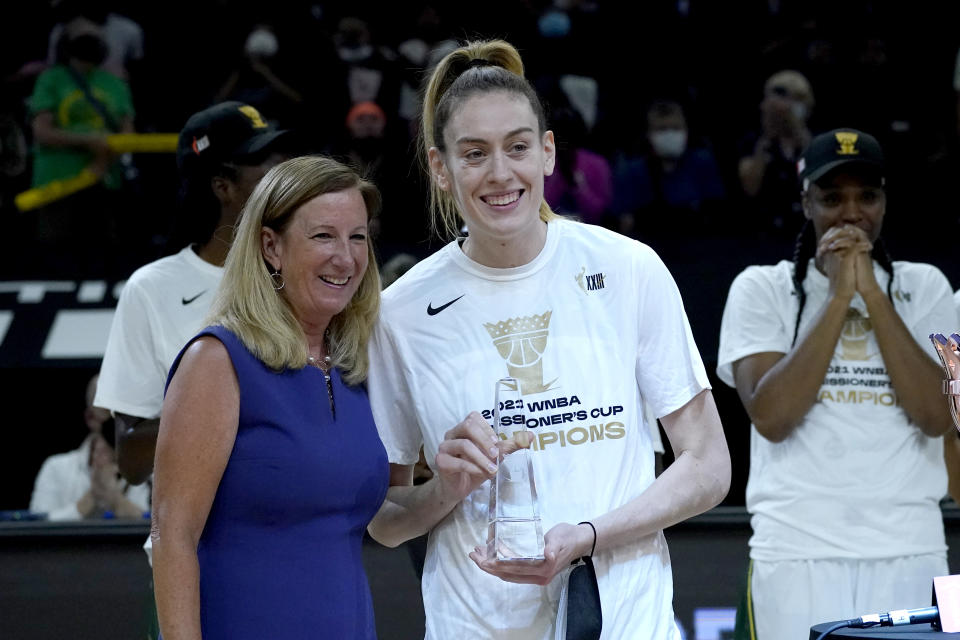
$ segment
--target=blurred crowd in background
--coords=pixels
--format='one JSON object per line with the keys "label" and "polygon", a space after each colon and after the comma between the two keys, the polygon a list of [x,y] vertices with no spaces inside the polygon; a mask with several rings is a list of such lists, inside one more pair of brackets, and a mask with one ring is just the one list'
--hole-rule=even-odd
{"label": "blurred crowd in background", "polygon": [[[651,0],[640,3],[564,0],[491,0],[483,2],[283,2],[252,5],[234,0],[173,0],[163,3],[60,0],[19,6],[20,17],[0,24],[0,213],[11,240],[0,255],[1,280],[57,278],[122,280],[140,265],[183,248],[189,223],[179,210],[177,169],[173,153],[114,155],[96,137],[114,131],[178,133],[190,114],[225,99],[248,103],[279,128],[296,130],[303,151],[329,154],[358,166],[382,189],[384,206],[374,232],[381,265],[398,256],[425,257],[442,243],[429,237],[425,187],[416,156],[418,98],[423,72],[459,43],[472,37],[503,37],[521,49],[530,78],[544,100],[558,144],[557,170],[547,181],[545,195],[554,209],[641,239],[659,251],[679,283],[708,371],[714,370],[720,313],[730,281],[746,265],[787,259],[802,221],[795,163],[811,136],[838,127],[854,127],[876,135],[888,156],[889,215],[884,227],[892,257],[933,263],[960,287],[960,264],[951,257],[951,240],[960,230],[960,117],[957,22],[960,7],[947,2],[935,7],[874,0],[745,0],[734,5],[703,0]],[[57,74],[69,73],[71,60],[97,65],[127,107],[120,122],[103,120],[82,148],[72,145],[79,167],[56,155],[56,142],[36,113],[70,109],[56,94]],[[52,230],[45,212],[17,210],[14,195],[99,162],[103,179],[97,186],[57,202]],[[746,426],[727,423],[727,429],[746,442]],[[727,502],[743,504],[735,483]]]}

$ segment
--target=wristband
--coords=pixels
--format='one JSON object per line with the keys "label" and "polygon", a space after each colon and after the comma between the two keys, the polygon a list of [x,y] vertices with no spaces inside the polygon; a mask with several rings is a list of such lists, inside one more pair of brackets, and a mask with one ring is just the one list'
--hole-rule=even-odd
{"label": "wristband", "polygon": [[597,536],[596,530],[594,526],[591,522],[587,521],[583,521],[578,523],[578,525],[586,524],[590,526],[590,527],[593,532],[593,541],[590,552],[589,557],[592,557],[594,554],[596,544]]}

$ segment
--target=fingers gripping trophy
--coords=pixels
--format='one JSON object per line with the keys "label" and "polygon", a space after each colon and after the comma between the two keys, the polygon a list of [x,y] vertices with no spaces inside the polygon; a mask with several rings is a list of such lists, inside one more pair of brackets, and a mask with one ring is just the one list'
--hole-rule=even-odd
{"label": "fingers gripping trophy", "polygon": [[943,383],[943,393],[949,397],[949,406],[954,423],[960,431],[960,390],[960,335],[952,334],[948,337],[941,334],[931,334],[930,338],[936,350],[947,376]]}
{"label": "fingers gripping trophy", "polygon": [[530,435],[525,425],[524,405],[518,379],[508,377],[499,380],[496,385],[494,416],[494,428],[502,440],[513,436],[520,448],[507,456],[500,448],[497,474],[490,482],[487,553],[488,558],[510,562],[536,562],[544,560],[544,540],[532,460],[529,449]]}

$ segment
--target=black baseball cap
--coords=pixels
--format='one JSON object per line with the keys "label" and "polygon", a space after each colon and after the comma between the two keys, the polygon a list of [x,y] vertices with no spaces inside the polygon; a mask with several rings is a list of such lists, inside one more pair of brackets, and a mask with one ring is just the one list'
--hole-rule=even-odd
{"label": "black baseball cap", "polygon": [[259,156],[275,145],[290,132],[283,130],[277,130],[264,119],[255,107],[236,101],[229,101],[217,104],[194,114],[190,117],[179,135],[177,150],[177,163],[181,174],[185,175],[199,171],[207,171],[225,162],[244,164],[244,159]]}
{"label": "black baseball cap", "polygon": [[884,156],[878,141],[871,135],[855,129],[836,129],[813,138],[797,164],[798,175],[803,184],[803,189],[807,188],[810,182],[815,182],[830,172],[842,166],[856,164],[871,169],[875,169],[878,176],[883,178]]}

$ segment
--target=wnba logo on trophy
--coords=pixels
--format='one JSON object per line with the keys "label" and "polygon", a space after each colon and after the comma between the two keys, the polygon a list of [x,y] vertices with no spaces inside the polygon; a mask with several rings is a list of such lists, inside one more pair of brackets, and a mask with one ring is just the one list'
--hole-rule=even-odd
{"label": "wnba logo on trophy", "polygon": [[545,349],[549,332],[549,323],[553,311],[548,311],[544,314],[513,318],[493,324],[483,323],[500,355],[506,360],[509,375],[519,380],[522,395],[540,393],[550,389],[557,378],[543,384],[542,355]]}
{"label": "wnba logo on trophy", "polygon": [[872,331],[872,324],[869,318],[862,316],[857,309],[850,308],[847,312],[839,343],[841,351],[841,358],[850,361],[863,361],[868,360],[873,356],[868,352],[869,340]]}

